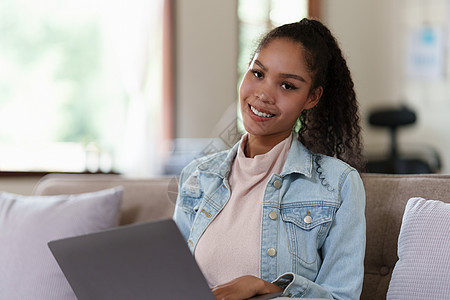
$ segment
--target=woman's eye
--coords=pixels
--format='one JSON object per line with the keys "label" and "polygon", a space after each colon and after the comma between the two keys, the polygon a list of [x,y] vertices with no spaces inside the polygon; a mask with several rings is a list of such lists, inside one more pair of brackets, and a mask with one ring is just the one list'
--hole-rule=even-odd
{"label": "woman's eye", "polygon": [[297,88],[297,87],[291,84],[287,83],[282,83],[281,87],[287,90],[296,90]]}
{"label": "woman's eye", "polygon": [[264,77],[263,76],[262,72],[256,70],[252,70],[252,74],[253,73],[255,77],[260,78]]}

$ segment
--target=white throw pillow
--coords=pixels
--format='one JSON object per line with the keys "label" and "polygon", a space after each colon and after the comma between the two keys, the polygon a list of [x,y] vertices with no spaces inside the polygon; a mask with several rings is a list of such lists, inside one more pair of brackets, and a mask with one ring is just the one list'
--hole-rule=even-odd
{"label": "white throw pillow", "polygon": [[90,193],[74,195],[42,196],[22,196],[10,193],[0,192],[0,299],[16,300],[31,299],[43,299],[47,300],[56,299],[77,299],[46,244],[52,240],[94,232],[113,227],[118,225],[119,210],[123,191],[121,187]]}
{"label": "white throw pillow", "polygon": [[387,295],[387,299],[418,299],[422,300],[429,299],[449,299],[450,291],[450,204],[439,201],[431,200],[426,200],[422,198],[410,198],[405,209],[398,241],[398,253],[399,259],[394,268]]}

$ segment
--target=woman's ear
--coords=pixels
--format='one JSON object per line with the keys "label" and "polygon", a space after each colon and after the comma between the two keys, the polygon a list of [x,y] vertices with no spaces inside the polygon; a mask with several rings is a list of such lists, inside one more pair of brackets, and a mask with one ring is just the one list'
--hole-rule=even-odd
{"label": "woman's ear", "polygon": [[320,99],[323,93],[323,88],[324,87],[320,86],[312,90],[308,96],[307,102],[305,106],[305,109],[310,109],[316,106]]}

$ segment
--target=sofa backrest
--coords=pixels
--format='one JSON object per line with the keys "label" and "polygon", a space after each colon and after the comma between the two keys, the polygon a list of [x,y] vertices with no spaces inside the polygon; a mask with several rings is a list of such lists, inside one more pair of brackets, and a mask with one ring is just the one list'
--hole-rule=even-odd
{"label": "sofa backrest", "polygon": [[123,186],[123,197],[121,207],[120,225],[158,220],[172,217],[177,195],[178,181],[176,177],[163,177],[147,179],[136,179],[124,177],[117,175],[83,174],[51,174],[43,177],[37,184],[34,189],[33,194],[40,195],[75,194],[81,193],[92,192],[118,186]]}
{"label": "sofa backrest", "polygon": [[400,230],[404,209],[408,200],[413,197],[422,197],[429,200],[440,200],[446,202],[450,202],[450,175],[439,175],[435,174],[417,175],[397,175],[375,174],[363,174],[362,177],[366,192],[366,207],[367,239],[365,261],[365,272],[363,288],[361,299],[364,300],[385,299],[394,266],[398,259],[397,252],[397,241]]}
{"label": "sofa backrest", "polygon": [[[407,201],[412,197],[422,197],[426,199],[440,200],[446,202],[450,202],[450,175],[397,175],[375,174],[363,174],[362,178],[366,189],[366,205],[367,239],[365,262],[365,275],[361,300],[385,299],[394,266],[397,260],[397,242],[403,214]],[[34,194],[41,195],[70,194],[95,191],[122,185],[124,191],[121,212],[121,225],[129,224],[168,218],[172,216],[177,193],[178,182],[176,177],[166,177],[147,179],[132,179],[115,175],[58,175],[45,175],[35,187]]]}

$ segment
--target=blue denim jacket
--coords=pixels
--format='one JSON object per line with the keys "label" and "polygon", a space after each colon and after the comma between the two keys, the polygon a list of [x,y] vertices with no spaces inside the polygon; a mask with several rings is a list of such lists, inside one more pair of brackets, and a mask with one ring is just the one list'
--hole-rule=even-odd
{"label": "blue denim jacket", "polygon": [[[260,277],[284,288],[283,296],[291,297],[345,299],[359,299],[362,287],[363,275],[363,263],[365,251],[365,194],[362,181],[357,171],[340,160],[310,152],[294,137],[290,150],[281,174],[273,174],[269,180],[264,192],[261,231]],[[228,176],[240,142],[231,149],[195,160],[183,170],[180,177],[178,198],[174,214],[174,219],[193,253],[199,239],[208,226],[226,204],[230,196]]]}

